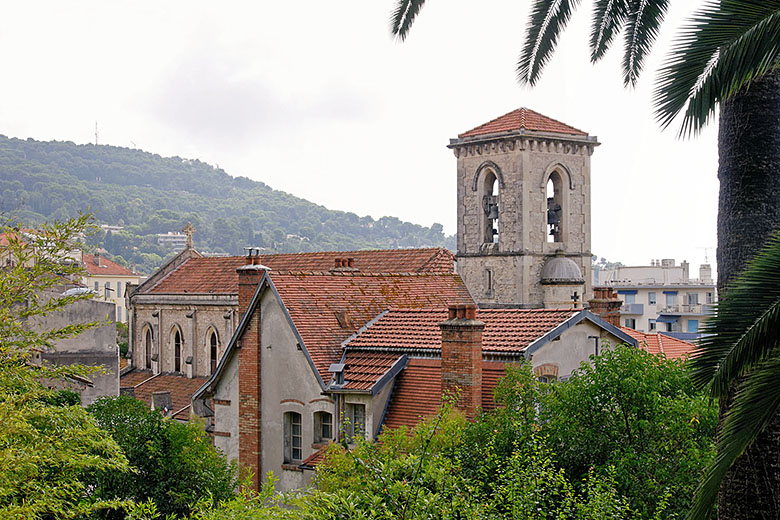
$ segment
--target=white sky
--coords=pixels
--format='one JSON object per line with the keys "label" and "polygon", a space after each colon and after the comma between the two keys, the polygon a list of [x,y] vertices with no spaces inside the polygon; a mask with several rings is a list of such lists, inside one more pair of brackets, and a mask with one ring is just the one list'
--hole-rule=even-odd
{"label": "white sky", "polygon": [[594,254],[629,264],[647,264],[651,258],[688,259],[695,277],[707,247],[711,264],[715,259],[717,196],[717,124],[713,124],[696,140],[677,140],[675,128],[662,132],[653,121],[651,102],[653,75],[681,21],[692,12],[692,2],[674,2],[638,89],[623,89],[620,68],[622,40],[597,67],[589,65],[587,47],[591,5],[587,0],[580,6],[537,88],[519,88],[513,68],[521,46],[529,2],[516,0],[430,0],[405,43],[392,41],[388,27],[392,0],[292,1],[37,1],[31,0],[0,5],[0,67],[0,133],[14,137],[94,143],[95,120],[99,125],[100,143],[137,148],[167,156],[197,158],[331,208],[379,218],[387,214],[420,224],[442,223],[447,233],[455,232],[455,157],[446,147],[449,138],[522,105],[596,135],[602,143],[592,157],[592,249]]}

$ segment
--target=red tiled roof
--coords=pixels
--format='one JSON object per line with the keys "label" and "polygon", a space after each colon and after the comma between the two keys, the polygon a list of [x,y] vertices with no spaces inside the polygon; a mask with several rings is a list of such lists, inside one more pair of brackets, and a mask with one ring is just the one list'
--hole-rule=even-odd
{"label": "red tiled roof", "polygon": [[525,129],[526,130],[587,136],[587,133],[558,121],[526,108],[519,108],[459,135],[460,138]]}
{"label": "red tiled roof", "polygon": [[308,468],[316,468],[324,459],[332,444],[327,444],[317,450],[311,455],[302,461],[301,466],[305,466]]}
{"label": "red tiled roof", "polygon": [[[439,349],[441,345],[441,332],[438,324],[447,319],[447,310],[443,308],[437,309],[413,310],[393,309],[348,342],[348,348],[355,349],[387,348],[394,349]],[[524,309],[477,309],[477,319],[486,323],[483,335],[483,351],[494,352],[521,352],[532,342],[542,336],[579,312],[574,310]]]}
{"label": "red tiled roof", "polygon": [[96,260],[96,255],[83,253],[83,263],[84,261],[86,271],[91,275],[103,275],[114,276],[118,275],[123,276],[137,276],[134,272],[110,260],[103,256],[99,256],[100,265],[97,265]]}
{"label": "red tiled roof", "polygon": [[[396,380],[385,420],[382,428],[396,428],[402,426],[414,427],[421,419],[434,415],[441,405],[441,359],[421,359],[409,359],[407,366],[400,374]],[[493,392],[498,380],[503,377],[505,364],[497,362],[483,362],[482,371],[482,407],[486,410],[494,409],[496,405],[493,398]]]}
{"label": "red tiled roof", "polygon": [[396,353],[368,352],[348,352],[345,361],[346,368],[344,373],[345,383],[341,388],[349,390],[370,390],[374,385],[399,359],[400,355]]}
{"label": "red tiled roof", "polygon": [[654,355],[663,354],[669,359],[687,358],[691,356],[697,347],[692,343],[659,333],[646,333],[625,327],[621,327],[622,330],[637,340],[642,348]]}
{"label": "red tiled roof", "polygon": [[[328,271],[334,267],[336,258],[354,258],[354,268],[362,272],[387,273],[454,273],[454,255],[448,250],[440,248],[420,249],[370,250],[365,251],[325,252],[261,255],[260,262],[276,271]],[[233,294],[237,293],[238,277],[235,270],[246,262],[243,256],[233,257],[205,257],[189,259],[146,292],[159,293]]]}
{"label": "red tiled roof", "polygon": [[192,395],[203,385],[207,378],[201,377],[189,378],[183,375],[163,373],[153,376],[148,370],[134,370],[120,378],[120,387],[133,387],[136,398],[151,405],[152,392],[170,391],[172,404],[171,413],[176,413],[174,417],[186,419],[189,414],[186,409],[191,405]]}
{"label": "red tiled roof", "polygon": [[389,308],[446,308],[449,304],[474,303],[459,275],[453,274],[430,274],[322,273],[293,273],[281,271],[271,271],[270,277],[302,338],[313,361],[323,380],[327,382],[331,376],[328,370],[330,364],[339,362],[342,355],[341,343],[381,312]]}

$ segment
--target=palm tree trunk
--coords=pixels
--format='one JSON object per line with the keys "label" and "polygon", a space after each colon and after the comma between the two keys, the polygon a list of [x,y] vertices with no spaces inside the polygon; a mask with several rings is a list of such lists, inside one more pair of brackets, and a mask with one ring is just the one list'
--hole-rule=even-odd
{"label": "palm tree trunk", "polygon": [[[721,297],[729,282],[739,274],[753,255],[761,248],[772,231],[780,227],[780,70],[775,72],[751,84],[749,88],[721,105],[719,136],[719,171],[720,189],[718,227],[718,286]],[[780,518],[780,415],[777,415],[767,428],[738,460],[723,480],[718,499],[719,518],[732,520]],[[730,396],[721,402],[721,422],[731,400]]]}

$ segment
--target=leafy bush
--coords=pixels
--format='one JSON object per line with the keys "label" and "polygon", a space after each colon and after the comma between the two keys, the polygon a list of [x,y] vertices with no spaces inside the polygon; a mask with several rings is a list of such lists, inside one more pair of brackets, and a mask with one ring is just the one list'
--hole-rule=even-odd
{"label": "leafy bush", "polygon": [[[112,471],[94,472],[92,481],[95,488],[95,495],[105,499],[125,499],[140,503],[151,499],[161,514],[187,515],[195,503],[204,498],[213,504],[231,498],[237,483],[235,465],[228,463],[221,453],[216,450],[200,424],[194,423],[181,423],[164,417],[158,412],[150,410],[146,404],[129,396],[98,399],[88,410],[102,428],[108,431],[124,452],[133,471],[129,473]],[[111,518],[124,518],[124,511],[116,511],[105,514]]]}

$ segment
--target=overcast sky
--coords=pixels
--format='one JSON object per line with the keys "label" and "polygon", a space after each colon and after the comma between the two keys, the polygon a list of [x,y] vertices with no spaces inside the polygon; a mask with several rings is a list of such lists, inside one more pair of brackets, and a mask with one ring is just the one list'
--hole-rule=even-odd
{"label": "overcast sky", "polygon": [[394,42],[389,33],[390,0],[200,2],[196,1],[29,1],[0,5],[0,44],[3,48],[0,90],[0,133],[14,137],[94,143],[97,120],[100,143],[137,148],[167,156],[196,158],[331,208],[377,217],[389,215],[424,225],[440,222],[448,234],[455,231],[455,156],[445,147],[451,137],[523,105],[597,136],[602,144],[592,156],[592,253],[628,264],[648,264],[651,258],[688,259],[695,276],[707,250],[711,264],[715,259],[717,198],[717,124],[712,124],[695,140],[677,140],[676,127],[662,132],[653,120],[651,99],[656,69],[681,23],[692,11],[694,2],[674,2],[642,81],[634,91],[622,88],[620,65],[621,41],[599,66],[589,65],[587,47],[591,3],[585,0],[572,21],[539,85],[530,90],[516,84],[514,66],[522,41],[529,0],[429,0],[406,43]]}

